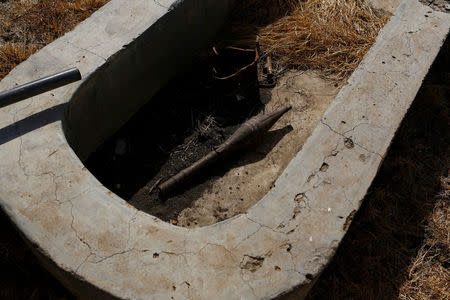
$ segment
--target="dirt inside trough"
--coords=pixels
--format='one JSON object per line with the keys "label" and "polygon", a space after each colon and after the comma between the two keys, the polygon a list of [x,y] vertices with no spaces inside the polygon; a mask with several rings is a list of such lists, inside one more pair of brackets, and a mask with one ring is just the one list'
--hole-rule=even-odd
{"label": "dirt inside trough", "polygon": [[[289,162],[298,152],[339,90],[336,85],[321,78],[318,73],[294,71],[288,72],[280,78],[275,88],[271,89],[257,87],[256,80],[251,79],[237,86],[215,87],[208,80],[207,66],[200,63],[195,70],[171,82],[157,95],[116,134],[88,159],[86,164],[91,171],[103,184],[137,208],[174,224],[186,227],[206,226],[244,212],[265,195]],[[270,131],[250,147],[236,152],[233,156],[217,163],[201,175],[189,182],[184,188],[168,198],[159,197],[157,185],[198,160],[223,142],[243,123],[252,116],[276,110],[285,105],[291,105],[292,109],[281,118]]]}
{"label": "dirt inside trough", "polygon": [[[250,0],[239,2],[227,24],[212,43],[221,48],[228,45],[251,48],[259,45],[261,57],[258,61],[258,74],[242,76],[232,84],[216,85],[211,82],[211,54],[199,58],[193,70],[177,77],[161,91],[116,134],[91,156],[86,165],[104,185],[139,209],[171,223],[186,227],[206,226],[244,212],[266,194],[289,162],[298,152],[339,90],[339,86],[358,64],[389,17],[385,14],[377,13],[364,3],[352,0],[342,2],[279,0]],[[214,165],[201,175],[191,180],[185,188],[167,199],[161,199],[158,194],[158,185],[204,156],[227,139],[239,126],[251,117],[260,113],[271,112],[288,104],[292,106],[291,110],[282,117],[269,132],[252,147],[238,151],[231,157]],[[267,56],[272,57],[274,75],[279,83],[272,89],[258,87],[257,82],[261,80],[267,84],[271,81],[263,71]],[[226,70],[240,60],[235,57],[225,64],[216,66],[217,71]],[[344,55],[347,62],[352,57],[350,67],[345,73],[341,70],[342,60],[337,53]],[[303,33],[298,37],[287,34],[295,27]],[[328,50],[322,53],[317,45],[328,45]],[[338,30],[330,33],[330,23],[335,28],[339,22]],[[298,71],[285,71],[292,68]]]}

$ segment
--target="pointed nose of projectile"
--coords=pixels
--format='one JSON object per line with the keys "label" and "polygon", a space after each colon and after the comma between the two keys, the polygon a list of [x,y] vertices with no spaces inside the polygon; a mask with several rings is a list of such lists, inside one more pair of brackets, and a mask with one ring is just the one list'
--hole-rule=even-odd
{"label": "pointed nose of projectile", "polygon": [[269,130],[285,113],[289,111],[292,107],[291,105],[287,105],[277,110],[267,114],[261,116],[261,119],[259,120],[261,128],[265,130]]}

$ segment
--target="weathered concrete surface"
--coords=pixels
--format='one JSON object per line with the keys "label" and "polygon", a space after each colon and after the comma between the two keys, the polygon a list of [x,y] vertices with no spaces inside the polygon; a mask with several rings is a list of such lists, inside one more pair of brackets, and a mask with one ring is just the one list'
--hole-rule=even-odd
{"label": "weathered concrete surface", "polygon": [[373,8],[378,9],[379,9],[392,13],[394,12],[402,1],[403,0],[368,0],[368,2]]}
{"label": "weathered concrete surface", "polygon": [[[47,267],[78,296],[105,296],[135,299],[217,299],[268,299],[291,291],[299,298],[305,295],[338,246],[363,198],[401,121],[449,30],[450,15],[437,12],[424,14],[428,9],[415,0],[405,0],[380,34],[374,46],[336,98],[307,142],[276,182],[275,187],[245,214],[211,226],[194,229],[176,227],[135,209],[101,185],[84,167],[66,141],[61,122],[66,104],[80,85],[76,83],[13,105],[0,109],[0,205],[36,250]],[[168,10],[152,1],[126,1],[128,10],[124,12],[124,1],[114,0],[72,32],[48,46],[19,66],[0,83],[0,90],[72,66],[74,59],[85,77],[105,63],[107,59],[143,32]],[[116,19],[124,14],[128,15],[122,22]],[[113,58],[105,64],[115,64]]]}
{"label": "weathered concrete surface", "polygon": [[[177,1],[171,0],[155,1],[142,1],[133,7],[136,11],[130,15],[123,12],[124,7],[129,7],[128,3],[122,5],[121,11],[112,10],[108,15],[109,21],[105,22],[102,16],[91,26],[83,26],[85,32],[71,35],[68,39],[70,43],[80,48],[88,49],[108,61],[103,64],[85,80],[73,95],[66,113],[65,131],[68,141],[82,160],[86,159],[91,153],[116,131],[144,104],[177,73],[184,70],[214,36],[223,24],[235,0],[189,0]],[[138,11],[149,13],[148,20],[137,21],[134,14]],[[111,44],[111,38],[116,36],[122,40],[119,49]]]}

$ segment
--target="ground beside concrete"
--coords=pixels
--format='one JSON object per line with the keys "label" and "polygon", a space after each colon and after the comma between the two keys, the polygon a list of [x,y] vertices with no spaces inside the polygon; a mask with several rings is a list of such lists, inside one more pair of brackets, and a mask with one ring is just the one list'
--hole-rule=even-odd
{"label": "ground beside concrete", "polygon": [[450,60],[450,44],[447,40],[418,94],[397,135],[382,166],[348,232],[332,261],[311,291],[309,299],[400,299],[405,300],[450,299],[450,156],[450,132],[447,127],[450,122],[450,75],[448,67]]}

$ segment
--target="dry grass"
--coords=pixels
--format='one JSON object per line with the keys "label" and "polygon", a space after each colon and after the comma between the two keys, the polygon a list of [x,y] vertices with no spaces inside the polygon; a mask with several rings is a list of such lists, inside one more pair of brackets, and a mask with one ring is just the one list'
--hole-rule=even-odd
{"label": "dry grass", "polygon": [[400,286],[399,293],[399,299],[404,300],[443,299],[450,299],[450,205],[449,201],[450,197],[450,171],[447,176],[441,178],[442,186],[442,191],[438,196],[440,199],[435,206],[425,225],[426,237],[415,258],[409,268],[407,275],[407,280]]}
{"label": "dry grass", "polygon": [[289,15],[259,30],[259,41],[264,55],[272,55],[280,65],[303,69],[313,69],[320,70],[333,79],[344,79],[352,73],[374,42],[379,30],[384,26],[388,19],[387,15],[380,15],[374,12],[369,6],[358,0],[308,0],[300,5]]}
{"label": "dry grass", "polygon": [[[240,38],[245,39],[257,33],[263,56],[272,55],[276,69],[281,71],[287,68],[314,69],[322,70],[327,77],[334,79],[344,79],[352,73],[372,44],[379,31],[388,19],[386,15],[381,16],[359,0],[309,0],[305,2],[294,0],[249,0],[240,2],[234,14],[234,22],[238,23],[230,33],[235,41]],[[73,28],[77,24],[109,0],[68,0],[64,1],[44,0],[28,0],[14,1],[10,0],[0,5],[0,79],[7,75],[12,68],[31,54]]]}
{"label": "dry grass", "polygon": [[39,0],[18,0],[16,1],[10,0],[0,4],[0,80],[8,74],[12,68],[24,60],[30,55],[36,51],[73,28],[80,22],[89,16],[96,10],[110,0],[107,0]]}
{"label": "dry grass", "polygon": [[21,43],[7,43],[0,46],[0,80],[8,74],[10,70],[11,70],[17,65],[28,58],[32,54],[38,50],[38,46],[32,44],[30,45],[25,44]]}
{"label": "dry grass", "polygon": [[371,7],[360,0],[309,0],[305,1],[289,0],[250,0],[241,2],[234,13],[234,17],[232,29],[227,36],[233,36],[235,44],[241,45],[246,44],[250,46],[256,41],[252,35],[257,35],[262,56],[269,55],[273,58],[276,70],[280,72],[288,68],[308,70],[320,70],[322,74],[330,79],[337,80],[345,79],[352,73],[374,42],[379,31],[385,24],[389,18],[389,14],[374,11]]}

